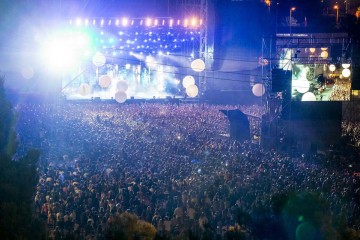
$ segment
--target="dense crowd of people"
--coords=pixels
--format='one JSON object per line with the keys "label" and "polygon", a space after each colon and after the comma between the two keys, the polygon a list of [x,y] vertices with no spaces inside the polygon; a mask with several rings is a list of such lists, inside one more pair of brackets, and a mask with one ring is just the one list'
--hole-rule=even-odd
{"label": "dense crowd of people", "polygon": [[[156,227],[158,236],[165,238],[184,235],[189,232],[204,239],[220,239],[231,230],[238,229],[238,213],[239,208],[253,218],[260,212],[271,208],[272,198],[275,194],[288,191],[316,192],[329,202],[333,214],[344,214],[349,227],[360,230],[360,206],[358,202],[360,195],[360,179],[349,169],[337,169],[325,168],[316,160],[319,156],[298,155],[290,157],[274,150],[264,150],[256,143],[250,141],[241,143],[235,142],[227,136],[229,127],[227,117],[218,110],[237,108],[250,115],[260,117],[265,110],[258,106],[225,106],[202,104],[177,104],[144,103],[140,104],[88,103],[67,102],[54,104],[21,104],[16,107],[19,113],[18,128],[20,145],[18,155],[30,147],[39,148],[41,152],[40,178],[35,198],[35,214],[47,221],[50,239],[59,239],[72,236],[78,239],[92,238],[104,239],[105,231],[116,214],[129,212],[151,223]],[[250,230],[243,227],[241,231],[245,234],[251,234]]]}

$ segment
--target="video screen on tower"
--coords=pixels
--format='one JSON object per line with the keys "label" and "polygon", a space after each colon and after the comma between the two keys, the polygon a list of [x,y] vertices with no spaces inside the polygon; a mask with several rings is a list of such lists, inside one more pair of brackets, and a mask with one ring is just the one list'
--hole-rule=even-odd
{"label": "video screen on tower", "polygon": [[350,66],[345,65],[341,66],[341,64],[337,65],[331,64],[296,64],[292,64],[292,73],[291,92],[292,100],[297,101],[349,101],[350,99],[351,84],[350,73]]}

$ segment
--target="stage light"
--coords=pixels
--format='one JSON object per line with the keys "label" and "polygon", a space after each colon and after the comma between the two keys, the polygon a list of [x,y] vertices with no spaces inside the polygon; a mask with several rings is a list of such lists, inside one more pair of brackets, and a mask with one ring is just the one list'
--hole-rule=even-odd
{"label": "stage light", "polygon": [[122,20],[122,24],[124,27],[128,25],[128,19],[127,18],[123,18]]}
{"label": "stage light", "polygon": [[184,22],[184,27],[187,27],[188,25],[188,19],[185,19]]}
{"label": "stage light", "polygon": [[46,41],[44,45],[44,49],[42,54],[43,60],[46,65],[53,70],[62,71],[66,70],[71,67],[75,66],[78,61],[80,56],[80,52],[78,48],[77,44],[73,39],[66,36],[54,36],[54,37]]}
{"label": "stage light", "polygon": [[96,20],[94,18],[93,22],[93,25],[96,25]]}
{"label": "stage light", "polygon": [[258,97],[263,96],[265,92],[265,88],[264,85],[259,83],[260,84],[255,84],[252,89],[253,94]]}
{"label": "stage light", "polygon": [[85,19],[85,25],[88,26],[89,20],[87,19]]}
{"label": "stage light", "polygon": [[203,20],[201,18],[200,20],[200,25],[204,24],[203,23]]}
{"label": "stage light", "polygon": [[108,23],[109,27],[111,24],[112,20],[109,20]]}
{"label": "stage light", "polygon": [[162,50],[161,52],[160,50],[158,53],[159,56],[162,56],[163,54]]}
{"label": "stage light", "polygon": [[192,27],[195,27],[197,24],[197,19],[195,18],[193,18],[191,22]]}
{"label": "stage light", "polygon": [[342,66],[345,70],[346,69],[350,67],[350,64],[348,63],[343,63]]}
{"label": "stage light", "polygon": [[[169,26],[172,27],[173,25],[173,21],[175,20],[171,19],[169,21]],[[167,33],[170,34],[170,32]]]}
{"label": "stage light", "polygon": [[177,23],[177,25],[180,25],[180,20],[178,20]]}
{"label": "stage light", "polygon": [[346,68],[342,70],[342,76],[346,78],[350,77],[351,73],[350,69]]}
{"label": "stage light", "polygon": [[130,69],[131,65],[129,64],[125,64],[125,69],[128,70]]}
{"label": "stage light", "polygon": [[315,48],[311,48],[308,50],[312,53],[315,53],[316,49]]}
{"label": "stage light", "polygon": [[147,27],[151,26],[152,19],[148,18],[146,21],[146,26],[149,26]]}
{"label": "stage light", "polygon": [[131,25],[134,25],[134,20],[132,20],[131,23]]}
{"label": "stage light", "polygon": [[155,19],[154,24],[154,26],[157,26],[158,24],[158,19]]}
{"label": "stage light", "polygon": [[141,20],[140,23],[140,25],[143,25],[143,20]]}
{"label": "stage light", "polygon": [[116,19],[115,25],[118,26],[119,24],[119,19]]}
{"label": "stage light", "polygon": [[162,23],[163,27],[165,24],[165,20],[163,20]]}
{"label": "stage light", "polygon": [[104,19],[102,19],[100,23],[101,26],[105,25],[104,24]]}

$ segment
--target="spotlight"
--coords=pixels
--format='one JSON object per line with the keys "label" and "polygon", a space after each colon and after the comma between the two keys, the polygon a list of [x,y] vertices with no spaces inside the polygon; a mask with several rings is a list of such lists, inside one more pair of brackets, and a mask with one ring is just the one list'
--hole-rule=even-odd
{"label": "spotlight", "polygon": [[100,24],[101,24],[102,27],[104,24],[104,19],[102,19]]}
{"label": "spotlight", "polygon": [[173,21],[175,20],[171,19],[169,21],[169,26],[172,27],[173,25]]}
{"label": "spotlight", "polygon": [[115,23],[117,27],[119,24],[119,20],[117,18]]}
{"label": "spotlight", "polygon": [[124,27],[128,25],[128,19],[127,18],[123,18],[122,20],[122,24]]}
{"label": "spotlight", "polygon": [[149,17],[146,21],[146,26],[149,26],[147,27],[151,26],[151,23],[152,21]]}

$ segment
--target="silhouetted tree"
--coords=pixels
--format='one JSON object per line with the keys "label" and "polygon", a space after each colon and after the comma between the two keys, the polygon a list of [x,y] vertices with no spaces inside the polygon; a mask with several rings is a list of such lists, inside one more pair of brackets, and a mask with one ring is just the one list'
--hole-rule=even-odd
{"label": "silhouetted tree", "polygon": [[129,213],[123,213],[119,215],[116,215],[109,225],[109,227],[106,233],[106,239],[129,240],[151,240],[155,238],[156,234],[156,228],[151,224],[145,221],[139,220],[137,216]]}
{"label": "silhouetted tree", "polygon": [[39,157],[39,152],[36,150],[29,150],[27,154],[19,159],[13,160],[12,157],[16,151],[17,143],[15,127],[16,117],[11,105],[6,99],[4,85],[4,76],[0,76],[0,214],[0,233],[1,239],[45,239],[44,224],[39,220],[34,218],[33,201],[37,183],[38,181],[37,164]]}

